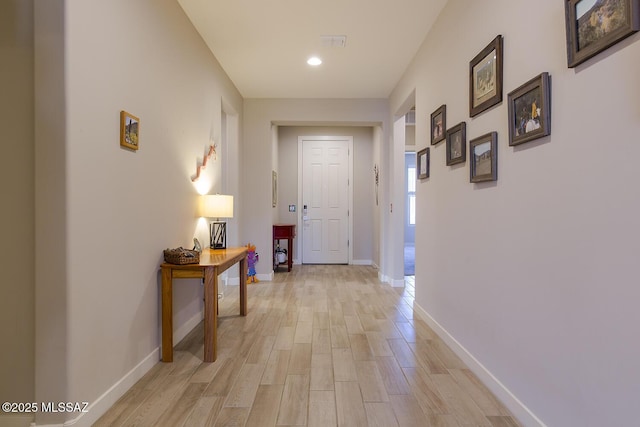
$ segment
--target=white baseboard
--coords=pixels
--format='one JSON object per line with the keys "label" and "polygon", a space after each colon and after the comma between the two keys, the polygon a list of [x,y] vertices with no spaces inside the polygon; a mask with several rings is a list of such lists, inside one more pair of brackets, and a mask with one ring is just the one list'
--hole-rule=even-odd
{"label": "white baseboard", "polygon": [[[87,407],[87,412],[82,413],[78,416],[61,424],[48,424],[46,425],[38,424],[37,427],[90,427],[123,395],[160,360],[160,348],[156,348],[137,365],[120,379],[110,388]],[[34,427],[37,425],[33,422],[30,426]]]}
{"label": "white baseboard", "polygon": [[[272,281],[273,279],[274,272],[272,270],[272,272],[265,274],[256,274],[256,278],[260,281]],[[236,278],[230,278],[227,283],[228,285],[233,286],[238,286],[239,284],[239,277],[234,277]]]}
{"label": "white baseboard", "polygon": [[538,418],[503,384],[463,346],[450,334],[418,304],[414,301],[414,310],[418,316],[428,324],[436,333],[469,368],[480,380],[512,413],[525,427],[546,427],[544,423]]}
{"label": "white baseboard", "polygon": [[381,282],[386,283],[393,287],[401,287],[405,286],[404,278],[402,279],[392,279],[391,277],[384,275],[379,272],[378,277]]}
{"label": "white baseboard", "polygon": [[257,274],[256,277],[261,281],[273,281],[274,273],[272,270],[270,273],[264,274]]}
{"label": "white baseboard", "polygon": [[354,265],[366,265],[368,266],[373,264],[372,260],[352,260],[351,264]]}
{"label": "white baseboard", "polygon": [[404,278],[402,279],[390,279],[390,281],[388,283],[393,287],[404,287],[405,285],[405,283]]}
{"label": "white baseboard", "polygon": [[387,276],[382,274],[379,269],[378,271],[378,280],[383,283],[387,283]]}

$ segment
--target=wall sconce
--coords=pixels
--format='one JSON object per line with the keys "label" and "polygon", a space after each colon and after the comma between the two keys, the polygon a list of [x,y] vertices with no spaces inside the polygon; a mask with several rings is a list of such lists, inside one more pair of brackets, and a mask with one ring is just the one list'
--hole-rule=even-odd
{"label": "wall sconce", "polygon": [[200,201],[200,216],[208,218],[216,218],[210,224],[210,248],[215,249],[226,249],[226,222],[220,220],[220,218],[233,218],[233,196],[229,195],[224,195],[216,194],[214,195],[202,195]]}

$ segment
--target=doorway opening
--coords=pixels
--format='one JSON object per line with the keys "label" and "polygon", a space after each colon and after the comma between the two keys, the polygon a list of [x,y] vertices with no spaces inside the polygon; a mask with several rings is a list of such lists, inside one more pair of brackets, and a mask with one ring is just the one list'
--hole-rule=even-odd
{"label": "doorway opening", "polygon": [[407,151],[405,155],[405,206],[404,249],[404,276],[415,276],[415,235],[416,213],[416,156],[415,151]]}

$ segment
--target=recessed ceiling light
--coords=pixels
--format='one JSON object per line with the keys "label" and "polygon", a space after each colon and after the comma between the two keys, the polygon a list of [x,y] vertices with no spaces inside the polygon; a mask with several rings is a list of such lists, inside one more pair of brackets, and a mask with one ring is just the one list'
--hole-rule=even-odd
{"label": "recessed ceiling light", "polygon": [[308,65],[317,66],[321,64],[322,64],[322,60],[320,58],[316,57],[312,57],[307,60]]}

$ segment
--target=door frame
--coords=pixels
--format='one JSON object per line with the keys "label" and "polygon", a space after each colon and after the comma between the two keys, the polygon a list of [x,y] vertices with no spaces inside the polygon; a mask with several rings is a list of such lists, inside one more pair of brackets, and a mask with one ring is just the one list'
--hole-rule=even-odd
{"label": "door frame", "polygon": [[325,135],[321,136],[298,136],[298,194],[297,231],[296,236],[298,240],[296,255],[299,264],[302,264],[303,258],[302,259],[303,237],[302,228],[303,224],[302,220],[303,210],[303,169],[303,141],[325,141],[344,140],[348,145],[348,193],[347,197],[348,201],[348,263],[350,266],[353,262],[353,166],[354,157],[353,148],[353,136],[334,136]]}

